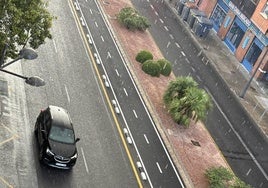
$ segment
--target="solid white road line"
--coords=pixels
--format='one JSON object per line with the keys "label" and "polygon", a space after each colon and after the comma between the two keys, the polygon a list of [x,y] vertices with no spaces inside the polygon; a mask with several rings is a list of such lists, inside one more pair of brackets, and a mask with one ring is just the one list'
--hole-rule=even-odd
{"label": "solid white road line", "polygon": [[116,68],[115,71],[118,77],[120,76],[118,70]]}
{"label": "solid white road line", "polygon": [[169,41],[166,47],[167,49],[169,47],[170,43]]}
{"label": "solid white road line", "polygon": [[168,31],[169,31],[167,27],[168,26],[164,26],[165,30]]}
{"label": "solid white road line", "polygon": [[127,97],[128,95],[128,94],[125,88],[123,88],[123,89],[125,93]]}
{"label": "solid white road line", "polygon": [[250,168],[246,174],[246,176],[248,176],[252,169]]}
{"label": "solid white road line", "polygon": [[181,47],[176,41],[175,45],[179,48],[181,48]]}
{"label": "solid white road line", "polygon": [[145,133],[144,136],[144,137],[147,143],[148,145],[149,143],[149,141]]}
{"label": "solid white road line", "polygon": [[84,163],[85,164],[86,172],[89,173],[87,162],[84,154],[83,148],[81,146],[81,151]]}
{"label": "solid white road line", "polygon": [[54,39],[52,39],[55,51],[57,54],[57,48],[56,43]]}
{"label": "solid white road line", "polygon": [[67,98],[69,105],[70,103],[70,98],[67,87],[68,86],[64,85]]}
{"label": "solid white road line", "polygon": [[111,55],[109,51],[107,53],[107,59],[112,57],[111,56]]}
{"label": "solid white road line", "polygon": [[158,162],[156,162],[158,168],[161,174],[162,174],[162,171],[160,166]]}
{"label": "solid white road line", "polygon": [[135,110],[133,110],[133,112],[136,118],[138,118],[138,117]]}

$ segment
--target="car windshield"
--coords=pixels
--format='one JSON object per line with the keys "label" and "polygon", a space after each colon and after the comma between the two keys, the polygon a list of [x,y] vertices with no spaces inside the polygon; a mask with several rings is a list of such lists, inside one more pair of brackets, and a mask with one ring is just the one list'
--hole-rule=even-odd
{"label": "car windshield", "polygon": [[75,141],[74,137],[74,133],[73,130],[62,127],[56,126],[52,126],[50,131],[49,134],[49,139],[59,142],[70,144],[73,144]]}

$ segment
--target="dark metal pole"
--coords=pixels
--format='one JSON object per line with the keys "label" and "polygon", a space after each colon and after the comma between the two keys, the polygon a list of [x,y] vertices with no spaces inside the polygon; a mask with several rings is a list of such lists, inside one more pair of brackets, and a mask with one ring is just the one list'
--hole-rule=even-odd
{"label": "dark metal pole", "polygon": [[256,74],[258,70],[264,59],[264,58],[267,54],[267,50],[268,51],[267,49],[265,53],[263,56],[258,65],[254,71],[250,79],[247,83],[246,85],[239,96],[239,97],[244,98],[245,95],[247,90]]}
{"label": "dark metal pole", "polygon": [[27,80],[29,78],[12,72],[6,70],[0,69],[0,71],[10,74],[23,79]]}
{"label": "dark metal pole", "polygon": [[8,45],[6,42],[5,45],[1,55],[2,55],[0,61],[0,68],[4,62],[4,57],[5,57]]}
{"label": "dark metal pole", "polygon": [[3,65],[2,66],[2,63],[0,68],[2,68],[6,67],[11,64],[23,58],[20,56],[10,62],[7,63]]}

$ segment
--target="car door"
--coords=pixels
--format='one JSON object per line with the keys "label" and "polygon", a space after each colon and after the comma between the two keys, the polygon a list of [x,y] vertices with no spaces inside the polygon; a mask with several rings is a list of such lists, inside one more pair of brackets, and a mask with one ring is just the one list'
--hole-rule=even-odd
{"label": "car door", "polygon": [[38,127],[39,128],[38,133],[39,133],[38,138],[39,138],[38,142],[39,140],[39,145],[42,146],[43,146],[44,143],[47,138],[46,139],[47,135],[47,130],[46,126],[47,124],[50,120],[50,115],[48,111],[46,110],[44,111],[43,111],[41,116],[40,123]]}

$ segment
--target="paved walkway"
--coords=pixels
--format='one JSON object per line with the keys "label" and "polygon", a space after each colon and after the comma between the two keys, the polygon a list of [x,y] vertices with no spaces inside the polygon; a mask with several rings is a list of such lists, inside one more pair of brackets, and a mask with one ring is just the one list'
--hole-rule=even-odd
{"label": "paved walkway", "polygon": [[[132,74],[145,101],[163,139],[170,153],[172,158],[178,169],[187,187],[208,188],[208,182],[204,175],[205,170],[212,166],[223,166],[228,167],[228,163],[225,160],[220,151],[203,124],[199,122],[187,129],[181,126],[175,124],[168,114],[162,101],[164,91],[170,80],[175,79],[174,75],[167,77],[154,78],[147,75],[141,70],[140,64],[135,61],[136,54],[141,50],[145,49],[151,51],[156,59],[163,58],[161,52],[154,41],[149,32],[131,32],[119,25],[115,19],[115,15],[124,7],[128,6],[132,6],[130,0],[106,0],[105,3],[100,0],[99,3],[102,7],[116,40],[119,45],[124,57],[128,63]],[[249,76],[235,58],[231,55],[226,47],[217,37],[212,31],[206,40],[201,40],[195,37],[188,28],[190,34],[198,47],[202,52],[203,56],[212,63],[235,93],[239,93],[241,91],[243,84],[247,82]],[[261,89],[255,80],[252,86],[248,91],[245,97],[241,102],[246,108],[252,112],[256,104],[255,96],[265,96],[264,89]],[[265,114],[259,124],[262,132],[268,134],[267,125],[263,122],[267,122]],[[263,111],[258,105],[252,114],[254,118],[258,121]],[[196,140],[201,146],[196,146],[193,144]],[[168,4],[172,10],[173,10],[173,4]],[[189,27],[185,24],[186,29]],[[168,3],[168,0],[164,3]]]}

